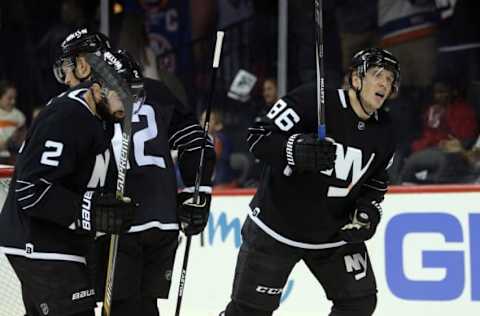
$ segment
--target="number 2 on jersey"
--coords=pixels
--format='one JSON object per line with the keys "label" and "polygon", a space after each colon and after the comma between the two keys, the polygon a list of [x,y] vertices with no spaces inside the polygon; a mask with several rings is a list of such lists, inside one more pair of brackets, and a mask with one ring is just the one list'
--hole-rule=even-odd
{"label": "number 2 on jersey", "polygon": [[147,104],[143,104],[137,113],[133,114],[132,118],[132,122],[140,122],[140,114],[146,117],[147,126],[145,128],[138,131],[132,135],[133,146],[134,152],[134,156],[138,166],[154,165],[162,168],[166,168],[166,166],[164,158],[160,156],[149,155],[145,154],[145,143],[150,140],[156,138],[158,134],[158,130],[157,125],[155,118],[155,112],[152,106]]}
{"label": "number 2 on jersey", "polygon": [[63,149],[63,143],[49,140],[47,140],[44,145],[46,149],[43,153],[40,160],[41,164],[42,164],[55,167],[59,165],[59,160],[57,159],[61,156]]}

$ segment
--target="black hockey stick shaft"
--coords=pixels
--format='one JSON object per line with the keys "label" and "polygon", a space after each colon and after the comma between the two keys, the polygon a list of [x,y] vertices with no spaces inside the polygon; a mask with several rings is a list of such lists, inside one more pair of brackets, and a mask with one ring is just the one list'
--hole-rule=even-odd
{"label": "black hockey stick shaft", "polygon": [[[200,155],[199,165],[196,176],[194,189],[193,200],[195,204],[200,204],[200,187],[204,169],[205,159],[205,151],[208,139],[208,135],[210,116],[213,102],[215,87],[217,72],[219,66],[224,33],[223,31],[218,31],[216,35],[216,39],[211,78],[211,84],[207,104],[203,133],[203,142]],[[179,284],[175,316],[180,316],[181,305],[185,286],[187,268],[190,250],[191,240],[192,236],[187,236],[187,240],[185,250]]]}
{"label": "black hockey stick shaft", "polygon": [[[132,124],[132,116],[134,104],[134,98],[131,93],[129,84],[117,73],[112,71],[111,67],[106,63],[120,62],[109,52],[104,52],[101,57],[96,54],[88,54],[85,56],[92,67],[92,71],[100,80],[105,87],[112,91],[116,92],[124,107],[125,114],[122,125],[122,139],[120,157],[119,161],[116,191],[116,198],[123,201],[125,187],[127,167],[130,147]],[[111,312],[112,297],[115,271],[118,247],[118,235],[111,235],[107,272],[103,305],[103,316],[110,316]]]}
{"label": "black hockey stick shaft", "polygon": [[315,0],[315,46],[316,68],[317,101],[318,123],[318,138],[323,140],[326,136],[325,108],[325,83],[324,60],[324,49],[323,26],[323,5],[322,0]]}
{"label": "black hockey stick shaft", "polygon": [[[109,255],[107,270],[107,274],[105,286],[103,306],[103,316],[110,316],[111,312],[111,307],[113,295],[113,289],[118,248],[119,235],[112,234],[110,238]],[[118,172],[117,186],[116,195],[117,199],[123,199],[124,193],[124,187],[127,167],[128,155],[130,145],[131,123],[131,118],[125,117],[125,120],[130,122],[124,124],[122,131],[122,143],[120,161]],[[129,125],[128,129],[125,125]]]}
{"label": "black hockey stick shaft", "polygon": [[[122,143],[119,167],[118,172],[116,195],[117,199],[123,199],[129,151],[131,134],[131,119],[132,111],[127,111],[128,115],[125,117],[122,131]],[[119,236],[115,234],[111,235],[109,250],[109,255],[105,288],[103,306],[103,316],[110,316],[111,312],[111,307],[113,295],[113,289],[115,273],[116,261],[117,257]]]}
{"label": "black hockey stick shaft", "polygon": [[[116,191],[116,198],[122,200],[124,196],[126,176],[131,139],[131,135],[132,125],[131,127],[134,100],[128,88],[125,84],[122,79],[111,76],[107,70],[102,71],[102,68],[107,66],[101,64],[97,64],[97,67],[103,80],[110,89],[116,91],[124,106],[125,116],[122,125],[122,140],[118,171]],[[118,248],[119,235],[111,235],[107,273],[105,285],[105,290],[103,304],[103,316],[110,316],[111,312],[112,297],[116,263]]]}

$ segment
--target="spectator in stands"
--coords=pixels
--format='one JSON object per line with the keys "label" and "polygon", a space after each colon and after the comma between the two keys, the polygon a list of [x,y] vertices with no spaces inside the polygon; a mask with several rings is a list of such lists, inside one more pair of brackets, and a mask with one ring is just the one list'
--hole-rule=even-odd
{"label": "spectator in stands", "polygon": [[423,118],[423,130],[420,138],[414,141],[411,146],[412,154],[406,161],[401,175],[402,181],[412,182],[421,181],[431,183],[438,183],[445,182],[445,178],[449,181],[452,173],[462,173],[468,165],[468,160],[464,159],[465,155],[457,155],[470,148],[478,133],[478,125],[473,107],[460,96],[457,89],[453,89],[451,85],[445,82],[435,82],[433,90],[433,99],[434,103],[426,108]]}
{"label": "spectator in stands", "polygon": [[[9,164],[13,164],[15,155],[19,144],[22,142],[25,135],[25,117],[23,113],[15,107],[16,105],[17,90],[14,84],[6,81],[0,81],[0,163]],[[10,153],[10,149],[14,154]]]}
{"label": "spectator in stands", "polygon": [[428,102],[435,72],[436,58],[436,39],[435,35],[438,27],[438,13],[434,0],[377,0],[378,6],[378,27],[379,45],[391,51],[399,60],[402,65],[401,89],[397,98],[391,101],[385,109],[390,112],[396,131],[397,148],[394,163],[389,170],[390,178],[392,183],[397,183],[406,157],[410,155],[411,142],[420,136],[422,125],[422,106]]}
{"label": "spectator in stands", "polygon": [[[289,85],[294,87],[302,83],[310,82],[316,79],[315,60],[315,40],[313,23],[314,17],[313,2],[309,1],[289,1],[288,11],[290,23],[289,24],[289,49],[288,54],[289,66],[293,71],[289,71]],[[341,55],[340,41],[338,25],[335,14],[329,14],[326,12],[335,12],[335,7],[337,0],[323,0],[323,12],[324,38],[324,49],[325,55],[324,68],[327,87],[336,88],[342,83],[343,76],[342,75]]]}
{"label": "spectator in stands", "polygon": [[437,29],[438,14],[434,0],[378,0],[378,20],[380,36],[380,46],[389,50],[399,59],[401,64],[405,65],[402,70],[402,91],[409,87],[418,88],[428,88],[432,85],[435,67],[436,49],[436,42],[435,33]]}
{"label": "spectator in stands", "polygon": [[[226,188],[227,187],[233,187],[237,186],[234,180],[234,174],[230,164],[230,159],[232,152],[232,145],[231,141],[224,131],[221,113],[217,111],[213,110],[210,115],[209,134],[214,138],[214,146],[216,154],[216,162],[213,181],[214,186]],[[205,122],[205,112],[203,112],[201,116],[201,123]]]}
{"label": "spectator in stands", "polygon": [[[0,51],[0,80],[7,79],[14,82],[18,92],[17,99],[17,104],[19,104],[19,109],[26,113],[30,111],[30,107],[38,103],[39,92],[38,85],[40,72],[38,67],[39,59],[35,57],[36,53],[34,45],[35,34],[31,30],[41,28],[36,25],[34,19],[36,13],[46,7],[50,7],[50,3],[55,1],[42,2],[41,5],[36,1],[1,0],[0,3],[0,41],[2,48]],[[29,10],[34,2],[37,9],[35,13]],[[51,75],[51,69],[48,73]]]}
{"label": "spectator in stands", "polygon": [[407,183],[436,184],[457,183],[466,183],[477,182],[480,178],[480,136],[475,145],[468,149],[457,139],[452,139],[443,143],[437,148],[433,148],[420,151],[412,155],[406,162],[402,178],[402,182]]}
{"label": "spectator in stands", "polygon": [[123,19],[120,33],[118,46],[122,49],[124,49],[131,53],[135,60],[139,61],[143,69],[143,75],[146,77],[159,80],[159,76],[155,54],[149,43],[149,39],[146,31],[144,19],[146,18],[142,14],[134,12],[130,12],[125,14]]}
{"label": "spectator in stands", "polygon": [[278,99],[279,98],[278,93],[278,89],[276,80],[270,77],[271,78],[266,78],[263,83],[262,95],[266,106],[271,107]]}
{"label": "spectator in stands", "polygon": [[466,89],[471,82],[480,80],[480,25],[478,18],[477,0],[457,0],[453,6],[448,0],[448,7],[444,10],[442,16],[444,19],[439,23],[438,42],[438,57],[437,70],[439,76],[446,77],[452,80],[457,80],[462,88]]}
{"label": "spectator in stands", "polygon": [[377,46],[377,0],[362,1],[354,0],[339,0],[335,1],[336,9],[335,13],[339,31],[340,40],[342,55],[342,66],[345,73],[347,71],[353,54],[365,48]]}
{"label": "spectator in stands", "polygon": [[262,92],[261,99],[259,103],[255,119],[257,120],[266,115],[268,110],[279,98],[278,94],[278,90],[277,83],[275,79],[271,77],[267,77],[263,82],[262,87]]}
{"label": "spectator in stands", "polygon": [[470,104],[466,102],[464,98],[458,94],[458,90],[454,89],[451,83],[443,82],[436,82],[433,89],[433,104],[427,107],[424,113],[423,122],[423,131],[421,137],[413,142],[412,147],[412,152],[414,152],[431,147],[435,147],[452,140],[457,139],[462,142],[468,142],[473,140],[477,134],[477,123],[474,110]]}
{"label": "spectator in stands", "polygon": [[[262,90],[261,102],[260,100],[254,121],[258,123],[262,122],[267,119],[266,115],[272,106],[279,98],[276,80],[272,77],[268,77],[263,81]],[[251,170],[249,178],[246,182],[245,186],[253,187],[257,185],[263,168],[265,164],[261,161],[253,157],[249,151],[248,155],[252,157],[252,161]]]}

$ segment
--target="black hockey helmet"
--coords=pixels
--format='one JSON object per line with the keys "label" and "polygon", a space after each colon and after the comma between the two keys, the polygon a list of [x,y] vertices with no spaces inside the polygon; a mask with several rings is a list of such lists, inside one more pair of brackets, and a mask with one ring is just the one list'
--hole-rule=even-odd
{"label": "black hockey helmet", "polygon": [[58,82],[64,84],[65,75],[62,67],[66,64],[72,67],[75,67],[75,57],[82,53],[90,53],[101,52],[112,49],[111,48],[110,42],[107,36],[102,33],[96,32],[90,32],[85,28],[79,29],[68,35],[61,44],[53,68],[54,75]]}
{"label": "black hockey helmet", "polygon": [[[146,95],[144,87],[144,83],[143,79],[142,68],[130,54],[125,50],[118,50],[114,52],[110,52],[114,58],[122,64],[122,69],[116,70],[120,75],[128,84],[131,92],[135,99],[142,102],[139,104],[142,104],[145,99]],[[111,66],[115,67],[115,63]],[[106,54],[108,57],[108,52]]]}
{"label": "black hockey helmet", "polygon": [[123,107],[126,113],[137,112],[143,104],[145,97],[143,77],[138,65],[133,59],[128,58],[129,56],[126,52],[122,51],[113,52],[108,50],[101,52],[85,53],[84,57],[91,67],[91,72],[90,81],[98,84],[101,88],[102,98],[101,102],[97,104],[97,112],[103,119],[117,121],[106,109],[112,104],[116,104],[118,108]]}
{"label": "black hockey helmet", "polygon": [[357,52],[353,57],[350,66],[350,76],[349,81],[352,86],[351,77],[351,72],[356,71],[360,77],[364,77],[369,68],[377,66],[378,67],[382,67],[390,71],[394,74],[394,81],[392,85],[392,90],[391,95],[394,95],[398,93],[400,86],[400,66],[399,62],[395,56],[387,50],[379,48],[370,48]]}

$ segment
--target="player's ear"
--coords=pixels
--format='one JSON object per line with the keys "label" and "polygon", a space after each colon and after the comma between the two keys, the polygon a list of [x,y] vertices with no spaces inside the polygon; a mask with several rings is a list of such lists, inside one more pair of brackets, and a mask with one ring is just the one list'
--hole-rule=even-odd
{"label": "player's ear", "polygon": [[76,62],[75,73],[78,79],[85,79],[89,77],[91,73],[91,67],[89,63],[86,60],[84,56],[79,56],[76,58]]}
{"label": "player's ear", "polygon": [[95,83],[91,86],[90,91],[91,92],[96,104],[100,103],[102,101],[102,97],[101,88],[99,84],[97,83]]}
{"label": "player's ear", "polygon": [[353,89],[356,90],[360,89],[361,87],[361,79],[357,72],[355,71],[354,70],[351,74],[351,84]]}

